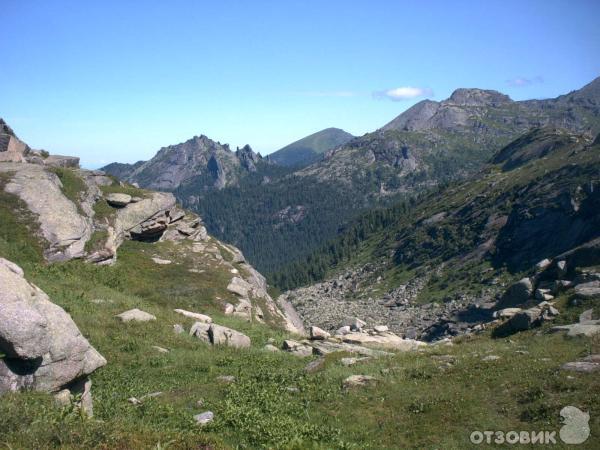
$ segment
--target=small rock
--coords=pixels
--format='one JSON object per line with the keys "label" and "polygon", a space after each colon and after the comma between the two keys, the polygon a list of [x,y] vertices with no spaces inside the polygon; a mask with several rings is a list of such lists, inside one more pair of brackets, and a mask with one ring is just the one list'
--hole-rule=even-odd
{"label": "small rock", "polygon": [[367,357],[363,357],[359,358],[353,357],[346,357],[340,359],[340,363],[345,366],[350,366],[362,361],[366,361],[372,358]]}
{"label": "small rock", "polygon": [[288,386],[290,387],[286,387],[286,390],[289,392],[295,393],[299,392],[299,389],[297,387],[293,386]]}
{"label": "small rock", "polygon": [[352,388],[372,385],[376,383],[376,378],[371,376],[365,375],[353,375],[348,377],[343,381],[342,386],[344,389],[348,389]]}
{"label": "small rock", "polygon": [[235,309],[234,305],[233,305],[230,303],[226,303],[223,308],[223,311],[225,315],[231,315],[234,313]]}
{"label": "small rock", "polygon": [[201,407],[203,406],[205,402],[204,399],[200,399],[196,401],[196,405],[197,407]]}
{"label": "small rock", "polygon": [[389,331],[389,327],[385,325],[375,325],[374,328],[375,332],[380,333]]}
{"label": "small rock", "polygon": [[304,368],[305,372],[309,373],[313,373],[323,368],[325,364],[325,358],[321,357],[310,362]]}
{"label": "small rock", "polygon": [[197,424],[202,426],[207,424],[213,421],[214,419],[214,413],[211,411],[207,411],[200,414],[194,415],[194,420],[195,420]]}
{"label": "small rock", "polygon": [[330,333],[329,333],[324,330],[320,328],[315,326],[311,326],[309,330],[310,334],[310,339],[315,340],[324,340],[330,337]]}
{"label": "small rock", "polygon": [[349,334],[351,331],[350,326],[342,326],[334,333],[337,335],[342,335]]}
{"label": "small rock", "polygon": [[184,327],[180,324],[174,324],[173,327],[173,329],[176,334],[180,334],[185,333],[185,331]]}
{"label": "small rock", "polygon": [[208,323],[212,323],[212,318],[206,315],[198,313],[188,311],[181,309],[175,309],[174,311],[177,313],[189,318],[195,319],[201,322]]}
{"label": "small rock", "polygon": [[547,258],[545,258],[536,264],[535,268],[539,271],[546,269],[551,264],[551,260]]}
{"label": "small rock", "polygon": [[172,264],[172,261],[170,260],[164,259],[157,257],[153,257],[151,258],[154,263],[160,265],[167,265]]}
{"label": "small rock", "polygon": [[485,362],[491,361],[495,361],[501,359],[499,356],[495,355],[489,355],[483,358],[482,357],[482,361],[487,361]]}
{"label": "small rock", "polygon": [[151,347],[160,353],[169,353],[169,350],[165,348],[158,346],[154,345]]}
{"label": "small rock", "polygon": [[266,351],[273,352],[278,352],[281,350],[275,346],[271,344],[267,344],[262,348]]}
{"label": "small rock", "polygon": [[216,379],[217,381],[228,384],[233,383],[234,383],[236,379],[235,376],[229,375],[221,375],[223,376],[218,376]]}
{"label": "small rock", "polygon": [[142,404],[142,401],[134,397],[131,397],[127,399],[128,402],[136,406]]}
{"label": "small rock", "polygon": [[298,342],[293,340],[285,340],[282,347],[284,350],[296,356],[301,357],[307,357],[313,355],[313,349],[309,346]]}
{"label": "small rock", "polygon": [[141,322],[153,321],[157,318],[153,315],[135,308],[124,312],[116,316],[118,318],[123,322],[128,322],[132,321]]}

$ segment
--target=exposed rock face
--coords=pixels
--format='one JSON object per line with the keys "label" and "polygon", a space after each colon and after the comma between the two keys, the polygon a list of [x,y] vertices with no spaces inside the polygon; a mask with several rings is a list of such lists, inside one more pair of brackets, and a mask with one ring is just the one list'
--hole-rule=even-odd
{"label": "exposed rock face", "polygon": [[51,302],[45,293],[35,286],[27,282],[20,267],[0,257],[0,351],[8,356],[0,361],[0,393],[25,389],[56,392],[87,376],[100,367],[105,365],[106,361],[89,343],[82,335],[70,316],[61,308]]}
{"label": "exposed rock face", "polygon": [[56,175],[35,164],[6,164],[0,164],[0,172],[12,174],[10,180],[4,187],[5,191],[17,196],[26,203],[31,212],[37,215],[42,235],[49,244],[45,256],[50,261],[60,261],[83,257],[85,244],[90,237],[93,229],[92,222],[90,218],[80,214],[75,204],[66,197],[61,190],[62,184]]}
{"label": "exposed rock face", "polygon": [[25,162],[25,156],[30,152],[30,148],[24,143],[18,139],[11,128],[5,123],[3,119],[0,119],[0,162]]}
{"label": "exposed rock face", "polygon": [[199,181],[203,188],[212,188],[221,189],[229,185],[236,184],[242,172],[256,172],[256,165],[263,160],[261,156],[253,152],[249,146],[245,146],[234,153],[230,149],[228,145],[216,142],[201,134],[183,143],[162,148],[151,160],[130,165],[114,163],[105,166],[103,170],[129,182],[136,183],[145,188],[170,191],[175,189],[183,183]]}

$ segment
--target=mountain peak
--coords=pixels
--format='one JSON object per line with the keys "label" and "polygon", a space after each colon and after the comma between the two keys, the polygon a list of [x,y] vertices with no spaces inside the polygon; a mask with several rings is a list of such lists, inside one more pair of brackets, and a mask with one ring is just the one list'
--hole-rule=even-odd
{"label": "mountain peak", "polygon": [[270,159],[278,164],[286,166],[295,166],[299,167],[308,165],[318,160],[325,153],[350,141],[354,136],[341,129],[333,127],[329,127],[305,137],[286,146],[270,155]]}
{"label": "mountain peak", "polygon": [[511,102],[513,101],[506,95],[494,90],[486,90],[474,88],[459,88],[454,91],[448,100],[445,101],[446,104],[453,104],[463,106],[495,106]]}

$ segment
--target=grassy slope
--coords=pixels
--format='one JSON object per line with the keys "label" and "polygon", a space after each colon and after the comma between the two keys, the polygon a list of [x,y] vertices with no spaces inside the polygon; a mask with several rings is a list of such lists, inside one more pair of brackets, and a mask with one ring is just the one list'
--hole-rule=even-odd
{"label": "grassy slope", "polygon": [[[118,263],[111,267],[89,266],[77,261],[49,266],[42,263],[38,246],[25,226],[35,228],[28,216],[15,216],[12,212],[21,207],[16,198],[0,193],[0,254],[22,265],[29,279],[37,284],[70,313],[86,337],[108,359],[108,365],[94,374],[95,419],[85,420],[72,411],[55,409],[48,395],[33,393],[7,395],[0,399],[0,443],[9,448],[262,448],[466,448],[470,431],[491,429],[516,430],[559,429],[558,414],[562,406],[573,405],[590,412],[592,431],[589,448],[600,445],[600,379],[592,375],[569,375],[556,370],[561,364],[600,349],[587,340],[567,340],[562,336],[528,332],[508,339],[492,340],[486,335],[464,340],[453,347],[435,347],[421,354],[398,355],[348,368],[338,364],[339,355],[328,357],[324,370],[308,375],[302,369],[307,361],[285,354],[264,353],[261,348],[270,336],[280,343],[285,336],[280,332],[221,316],[214,308],[214,298],[226,296],[221,278],[229,277],[207,260],[204,274],[188,273],[183,256],[180,264],[156,266],[149,259],[153,255],[176,259],[179,251],[170,243],[154,245],[128,241],[120,250]],[[211,348],[186,335],[174,335],[171,324],[184,322],[188,329],[192,322],[171,312],[177,306],[212,314],[216,321],[250,334],[254,348],[242,351],[223,348]],[[113,315],[136,306],[158,316],[154,323],[123,325]],[[374,375],[380,382],[374,387],[345,392],[339,387],[344,377],[357,373]],[[200,430],[192,421],[192,415],[207,410],[215,411],[215,423]],[[157,391],[165,393],[135,408],[126,399]],[[446,369],[435,357],[436,353],[454,355],[457,363]],[[571,311],[560,320],[573,319],[586,305],[568,309],[563,298],[561,309]],[[228,386],[215,380],[220,375],[236,375],[237,382]],[[502,357],[499,361],[484,362],[480,359],[489,353]],[[168,354],[157,353],[151,345],[172,349]],[[199,399],[205,400],[202,408],[195,405]]]}

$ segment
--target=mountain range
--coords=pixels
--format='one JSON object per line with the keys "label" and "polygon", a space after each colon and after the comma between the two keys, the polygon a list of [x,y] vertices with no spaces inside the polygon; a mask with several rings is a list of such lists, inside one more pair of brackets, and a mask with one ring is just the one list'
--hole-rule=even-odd
{"label": "mountain range", "polygon": [[467,178],[481,169],[499,149],[533,128],[556,127],[594,137],[600,130],[600,77],[582,88],[554,99],[515,101],[496,91],[477,89],[456,89],[448,99],[439,102],[425,100],[416,104],[376,131],[332,147],[318,160],[307,166],[291,167],[290,161],[302,160],[307,142],[315,143],[327,130],[308,137],[282,149],[274,157],[262,158],[247,146],[235,152],[205,137],[195,138],[185,143],[161,149],[152,160],[130,166],[110,165],[103,170],[145,187],[173,191],[180,202],[203,216],[210,231],[220,238],[239,246],[260,270],[271,273],[294,260],[305,257],[340,232],[340,226],[347,224],[363,212],[409,198],[443,183]]}

